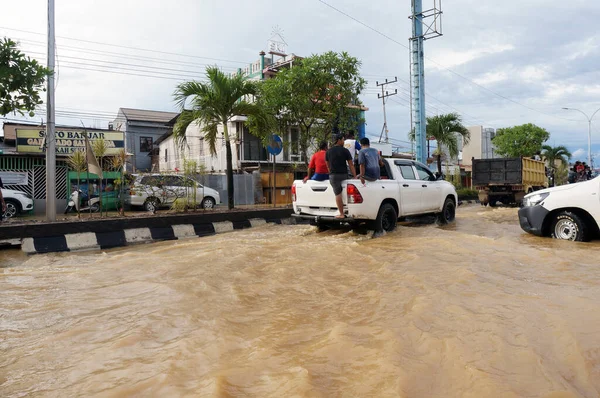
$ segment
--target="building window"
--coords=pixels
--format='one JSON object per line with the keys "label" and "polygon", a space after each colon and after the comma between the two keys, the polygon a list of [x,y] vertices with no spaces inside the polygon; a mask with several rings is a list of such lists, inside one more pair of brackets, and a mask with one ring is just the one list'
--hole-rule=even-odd
{"label": "building window", "polygon": [[266,149],[259,138],[251,134],[246,126],[243,126],[243,152],[245,161],[264,161],[268,160],[267,153]]}
{"label": "building window", "polygon": [[204,137],[201,137],[199,141],[198,154],[199,156],[203,156],[205,155],[204,144]]}
{"label": "building window", "polygon": [[144,152],[147,153],[152,151],[153,147],[153,141],[152,137],[140,137],[140,152]]}
{"label": "building window", "polygon": [[168,162],[168,149],[165,149],[165,162]]}

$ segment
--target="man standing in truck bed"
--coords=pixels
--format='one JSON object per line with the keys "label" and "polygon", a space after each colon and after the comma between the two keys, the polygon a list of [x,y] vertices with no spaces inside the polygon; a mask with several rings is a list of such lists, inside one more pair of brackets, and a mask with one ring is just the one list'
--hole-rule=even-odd
{"label": "man standing in truck bed", "polygon": [[343,209],[342,190],[342,182],[348,178],[348,168],[349,168],[352,176],[356,179],[356,173],[350,151],[344,147],[344,134],[336,134],[334,138],[334,146],[327,151],[326,156],[327,168],[328,166],[330,183],[336,198],[336,203],[339,213],[335,218],[345,218]]}

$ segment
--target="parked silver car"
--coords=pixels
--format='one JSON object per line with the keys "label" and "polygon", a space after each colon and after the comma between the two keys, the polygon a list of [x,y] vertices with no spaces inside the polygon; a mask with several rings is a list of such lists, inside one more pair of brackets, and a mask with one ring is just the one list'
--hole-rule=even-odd
{"label": "parked silver car", "polygon": [[215,190],[205,186],[190,178],[175,174],[133,174],[134,182],[130,190],[130,198],[131,206],[141,206],[144,210],[152,212],[161,207],[169,207],[178,199],[187,197],[190,203],[196,203],[203,208],[208,209],[212,208],[221,203],[219,193]]}

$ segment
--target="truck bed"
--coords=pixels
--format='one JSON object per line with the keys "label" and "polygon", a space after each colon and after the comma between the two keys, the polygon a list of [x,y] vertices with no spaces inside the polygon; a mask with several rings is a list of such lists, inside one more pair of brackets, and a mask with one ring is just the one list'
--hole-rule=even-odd
{"label": "truck bed", "polygon": [[546,182],[545,167],[544,162],[526,158],[497,158],[493,159],[473,159],[472,166],[472,177],[474,186],[501,185],[515,185],[544,186]]}

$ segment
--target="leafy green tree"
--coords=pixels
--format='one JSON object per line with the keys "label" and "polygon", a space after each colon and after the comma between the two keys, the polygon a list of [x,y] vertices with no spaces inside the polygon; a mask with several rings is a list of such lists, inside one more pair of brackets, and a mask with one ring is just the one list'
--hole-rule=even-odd
{"label": "leafy green tree", "polygon": [[[186,138],[185,133],[188,126],[192,123],[197,123],[202,129],[205,134],[205,139],[209,144],[211,153],[216,154],[216,143],[218,136],[218,128],[222,125],[226,149],[226,155],[228,203],[228,209],[234,209],[234,194],[232,154],[228,124],[231,118],[237,115],[256,116],[261,124],[266,124],[260,121],[262,113],[256,103],[251,103],[244,99],[257,94],[257,82],[244,79],[240,74],[230,77],[215,67],[207,67],[206,72],[208,82],[191,81],[182,83],[177,86],[174,96],[176,102],[181,111],[173,130],[175,141],[181,146],[186,146]],[[192,109],[185,109],[188,101]]]}
{"label": "leafy green tree", "polygon": [[530,123],[523,125],[499,129],[496,131],[496,135],[492,140],[498,154],[507,157],[527,157],[532,156],[539,151],[541,151],[543,143],[549,139],[550,133],[545,129]]}
{"label": "leafy green tree", "polygon": [[253,117],[249,118],[248,124],[252,133],[266,141],[273,132],[285,133],[290,126],[298,126],[300,130],[299,145],[305,163],[308,163],[308,151],[313,143],[327,138],[336,129],[342,132],[355,129],[361,124],[359,95],[366,86],[366,82],[360,75],[359,70],[362,62],[345,52],[337,53],[332,51],[321,54],[313,55],[293,63],[292,67],[279,71],[275,77],[264,82],[261,86],[257,101],[264,117],[260,119]]}
{"label": "leafy green tree", "polygon": [[[451,158],[456,158],[459,153],[459,144],[458,137],[462,135],[462,140],[464,145],[468,144],[470,140],[470,132],[462,123],[461,116],[456,113],[450,113],[448,114],[438,115],[427,118],[426,132],[429,137],[433,137],[437,142],[439,147],[436,154],[438,167],[438,172],[442,174],[442,148],[446,148]],[[411,141],[415,140],[414,128],[409,135]]]}
{"label": "leafy green tree", "polygon": [[0,42],[0,115],[5,115],[10,113],[17,112],[23,115],[28,112],[29,116],[34,116],[34,111],[37,105],[43,102],[39,95],[39,91],[45,91],[43,87],[46,78],[51,72],[46,68],[39,64],[37,60],[29,58],[19,50],[15,42],[7,38],[3,38]]}

